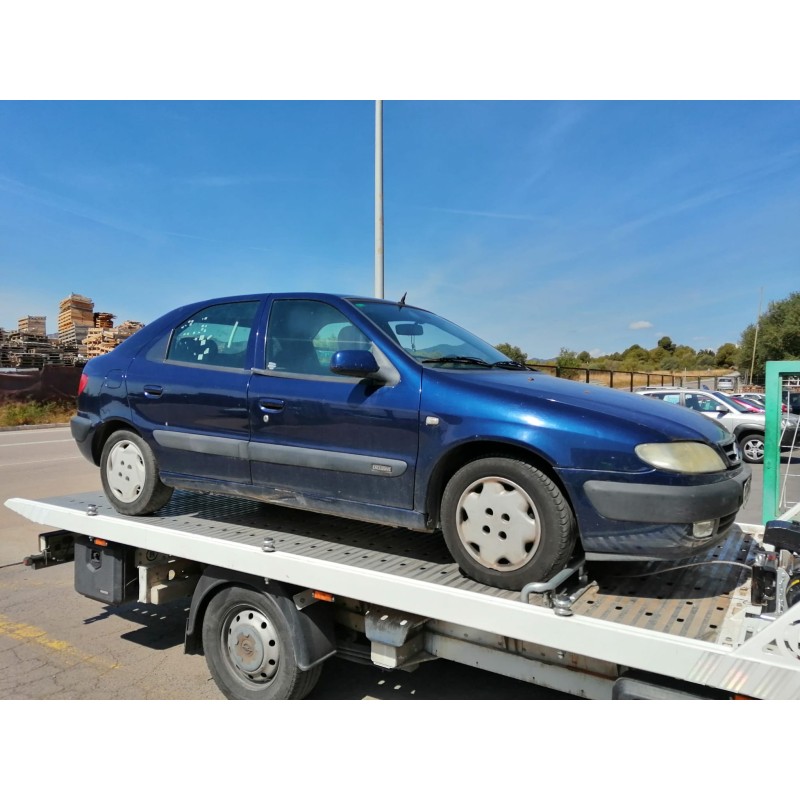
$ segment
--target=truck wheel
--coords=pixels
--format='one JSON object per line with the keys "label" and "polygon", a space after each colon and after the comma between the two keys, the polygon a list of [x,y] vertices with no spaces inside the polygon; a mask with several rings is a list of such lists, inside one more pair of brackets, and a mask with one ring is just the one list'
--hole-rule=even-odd
{"label": "truck wheel", "polygon": [[763,435],[757,434],[753,434],[743,437],[740,441],[740,445],[742,452],[743,460],[749,463],[758,464],[763,463],[764,455],[764,439]]}
{"label": "truck wheel", "polygon": [[207,607],[203,623],[203,645],[209,670],[220,691],[229,699],[302,699],[310,693],[319,679],[322,669],[321,663],[304,672],[297,665],[291,633],[285,617],[274,599],[262,593],[236,586],[229,586],[214,596]]}
{"label": "truck wheel", "polygon": [[154,455],[150,447],[139,435],[128,430],[119,430],[110,435],[103,448],[100,464],[102,484],[107,498],[119,513],[133,516],[148,515],[160,509],[168,503],[174,490],[164,485],[160,480]]}
{"label": "truck wheel", "polygon": [[526,462],[504,457],[489,457],[469,463],[458,471],[448,483],[442,499],[441,520],[445,540],[451,553],[466,574],[478,581],[497,588],[520,590],[528,583],[549,579],[566,565],[577,541],[576,524],[570,507],[560,490],[546,475]]}

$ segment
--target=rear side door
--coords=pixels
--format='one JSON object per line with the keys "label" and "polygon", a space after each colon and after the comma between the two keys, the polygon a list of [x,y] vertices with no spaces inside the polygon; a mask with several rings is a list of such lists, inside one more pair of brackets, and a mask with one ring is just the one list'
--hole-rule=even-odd
{"label": "rear side door", "polygon": [[[412,509],[419,435],[421,369],[393,361],[374,344],[362,321],[354,322],[344,309],[316,299],[274,298],[270,308],[263,368],[255,370],[249,385],[248,402],[251,429],[250,460],[254,487],[288,490],[317,497],[403,509]],[[336,350],[369,349],[391,377],[386,383],[335,375],[328,369],[331,357]]]}
{"label": "rear side door", "polygon": [[161,472],[235,483],[250,484],[247,444],[249,439],[248,391],[256,326],[263,303],[259,300],[212,304],[193,313],[147,351],[135,358],[128,370],[127,383],[133,422],[152,444]]}

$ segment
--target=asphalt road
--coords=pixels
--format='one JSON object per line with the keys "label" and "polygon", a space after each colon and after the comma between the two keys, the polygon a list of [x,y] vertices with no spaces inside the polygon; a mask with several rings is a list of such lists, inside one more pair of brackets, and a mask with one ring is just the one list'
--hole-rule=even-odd
{"label": "asphalt road", "polygon": [[[0,432],[0,699],[223,699],[210,677],[203,658],[183,654],[183,639],[187,609],[185,601],[164,607],[132,604],[113,609],[75,593],[71,563],[36,571],[22,565],[22,558],[38,551],[38,534],[46,529],[25,520],[1,504],[9,497],[42,498],[101,489],[99,472],[79,454],[66,427]],[[442,660],[423,665],[414,672],[384,671],[375,667],[331,659],[311,699],[565,699],[563,694]],[[754,467],[752,495],[737,521],[756,524],[761,523],[762,467]],[[789,483],[790,496],[800,497],[800,476]],[[793,465],[793,471],[800,473],[800,465]]]}

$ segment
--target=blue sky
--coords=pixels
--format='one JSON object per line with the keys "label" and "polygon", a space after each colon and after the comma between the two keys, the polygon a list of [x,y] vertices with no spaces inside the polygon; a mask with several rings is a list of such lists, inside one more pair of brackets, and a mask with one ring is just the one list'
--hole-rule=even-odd
{"label": "blue sky", "polygon": [[[636,343],[652,348],[662,334],[698,349],[737,340],[744,327],[755,320],[763,287],[764,306],[800,288],[800,106],[799,102],[385,101],[384,106],[385,293],[434,310],[496,343],[509,340],[533,356],[552,357],[562,348],[608,354]],[[15,328],[18,315],[47,315],[49,331],[55,329],[59,300],[73,291],[91,296],[98,310],[145,322],[185,301],[252,291],[317,290],[371,295],[374,291],[374,101],[38,102],[0,102],[0,327]]]}

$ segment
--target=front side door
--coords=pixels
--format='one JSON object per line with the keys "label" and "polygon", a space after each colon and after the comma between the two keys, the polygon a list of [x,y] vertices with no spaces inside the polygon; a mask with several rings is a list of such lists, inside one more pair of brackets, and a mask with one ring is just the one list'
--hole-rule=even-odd
{"label": "front side door", "polygon": [[[250,456],[253,485],[266,489],[282,489],[335,501],[345,501],[403,509],[412,509],[418,442],[421,372],[400,364],[400,372],[363,332],[344,312],[325,302],[316,300],[275,298],[270,306],[264,368],[253,373],[248,391],[251,431]],[[385,365],[392,378],[383,383],[334,375],[329,368],[330,358],[337,350],[371,350],[379,364]]]}

